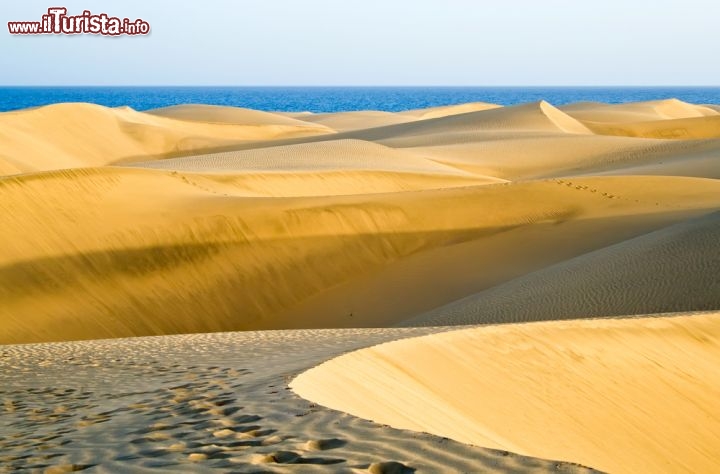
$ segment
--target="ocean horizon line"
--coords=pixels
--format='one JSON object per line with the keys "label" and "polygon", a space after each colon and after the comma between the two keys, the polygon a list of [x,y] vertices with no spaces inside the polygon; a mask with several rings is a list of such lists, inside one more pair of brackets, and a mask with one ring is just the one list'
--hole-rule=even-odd
{"label": "ocean horizon line", "polygon": [[694,85],[690,84],[670,85],[581,85],[558,85],[554,84],[540,85],[424,85],[407,84],[391,85],[325,85],[321,84],[301,85],[290,84],[286,85],[242,85],[220,84],[199,85],[185,84],[112,84],[108,85],[96,84],[69,84],[65,85],[61,84],[36,85],[0,84],[0,88],[122,88],[251,88],[442,88],[446,89],[451,88],[542,88],[568,88],[607,89],[611,88],[624,89],[636,88],[641,89],[661,88],[665,89],[680,88],[720,88],[720,84],[716,85]]}

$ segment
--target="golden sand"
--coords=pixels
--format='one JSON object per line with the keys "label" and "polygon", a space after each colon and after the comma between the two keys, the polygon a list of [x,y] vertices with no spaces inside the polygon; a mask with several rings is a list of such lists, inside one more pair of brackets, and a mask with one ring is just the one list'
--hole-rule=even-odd
{"label": "golden sand", "polygon": [[398,428],[427,432],[478,446],[507,450],[535,457],[566,460],[617,473],[658,472],[716,472],[720,467],[717,451],[720,441],[720,377],[716,368],[720,358],[720,312],[702,315],[566,321],[484,327],[388,343],[338,357],[302,374],[290,384],[297,393],[317,403]]}
{"label": "golden sand", "polygon": [[[1,160],[8,175],[0,180],[0,298],[0,342],[24,342],[254,329],[379,326],[396,324],[542,269],[708,213],[720,207],[720,186],[716,156],[720,141],[641,138],[648,129],[693,122],[693,130],[713,131],[719,114],[711,108],[674,101],[619,105],[579,104],[561,110],[545,102],[506,107],[480,103],[394,113],[283,114],[203,105],[176,106],[143,113],[127,108],[110,109],[88,104],[62,104],[0,115]],[[634,131],[636,136],[606,136],[594,129],[612,119],[614,126]],[[686,305],[682,300],[670,309],[706,309]],[[663,306],[641,309],[662,312]]]}
{"label": "golden sand", "polygon": [[[253,469],[296,463],[365,472],[508,470],[586,472],[584,468],[542,459],[570,461],[614,472],[709,472],[717,470],[718,425],[717,315],[584,321],[577,318],[720,310],[720,108],[665,100],[630,104],[577,103],[558,108],[544,101],[507,107],[476,103],[401,112],[278,113],[202,105],[183,105],[144,112],[85,104],[62,104],[0,114],[0,340],[4,416],[12,421],[0,430],[1,464],[63,470],[95,467],[126,471],[152,466],[191,472],[200,468]],[[403,428],[428,431],[463,442],[520,453],[531,457],[493,451],[377,425],[321,407],[318,403]],[[297,378],[293,387],[316,403],[299,400],[285,385],[296,374],[350,350],[421,334],[432,336],[375,347],[332,360]],[[544,320],[564,321],[474,328],[444,335],[441,328],[388,329],[395,326],[525,323]],[[67,380],[83,388],[101,382],[135,389],[134,393],[57,391]],[[79,343],[67,341],[136,336],[167,337]],[[62,423],[59,442],[44,428]],[[22,394],[32,389],[40,401],[28,403]],[[249,370],[248,387],[234,381]],[[234,333],[230,330],[289,330]],[[212,332],[216,335],[166,336]]]}

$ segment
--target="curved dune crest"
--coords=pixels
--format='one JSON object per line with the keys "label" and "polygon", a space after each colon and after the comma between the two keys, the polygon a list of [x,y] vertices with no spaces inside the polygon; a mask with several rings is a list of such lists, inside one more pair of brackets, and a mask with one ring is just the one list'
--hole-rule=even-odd
{"label": "curved dune crest", "polygon": [[483,327],[388,343],[337,357],[298,376],[290,385],[296,393],[316,403],[394,427],[436,434],[467,443],[539,457],[575,462],[616,473],[659,472],[716,472],[720,467],[716,452],[720,439],[720,378],[716,369],[720,361],[720,313],[687,316],[609,320],[586,320]]}
{"label": "curved dune crest", "polygon": [[92,104],[71,103],[52,105],[14,112],[0,113],[0,148],[2,156],[17,163],[16,167],[23,171],[106,165],[121,160],[129,160],[153,157],[165,157],[192,151],[212,149],[255,140],[327,133],[327,128],[310,125],[264,124],[215,124],[172,119],[135,111],[129,108],[108,108]]}
{"label": "curved dune crest", "polygon": [[[183,104],[179,105],[148,110],[144,112],[152,115],[194,122],[200,122],[242,125],[277,125],[297,127],[309,127],[306,122],[275,113],[237,107],[221,106],[201,104]],[[333,130],[318,125],[312,128],[328,132]]]}
{"label": "curved dune crest", "polygon": [[474,102],[472,103],[468,103],[453,105],[410,110],[399,112],[398,115],[407,115],[415,117],[419,119],[428,119],[460,114],[465,113],[501,108],[503,106],[484,102]]}
{"label": "curved dune crest", "polygon": [[378,111],[351,111],[347,112],[325,113],[294,115],[298,120],[312,124],[316,124],[328,127],[339,132],[341,132],[400,124],[409,122],[415,120],[415,118],[401,115],[397,113]]}
{"label": "curved dune crest", "polygon": [[287,391],[288,374],[295,374],[345,352],[381,342],[437,332],[437,329],[383,329],[238,332],[3,346],[0,361],[2,408],[0,431],[0,459],[4,472],[38,471],[47,474],[83,470],[115,473],[126,472],[237,472],[393,474],[500,471],[521,474],[543,472],[571,474],[600,474],[595,470],[563,462],[533,458],[471,446],[429,434],[408,432],[380,426],[318,406]]}
{"label": "curved dune crest", "polygon": [[581,134],[592,135],[591,131],[581,123],[545,101],[504,107],[494,107],[476,111],[445,115],[436,118],[414,119],[401,123],[378,126],[372,122],[369,127],[344,131],[334,136],[303,139],[280,140],[274,145],[282,145],[306,142],[348,138],[372,141],[393,147],[405,147],[418,146],[423,143],[437,144],[465,142],[469,140],[493,139],[499,136],[529,136],[533,134],[562,136],[566,134]]}
{"label": "curved dune crest", "polygon": [[545,101],[497,108],[450,115],[393,126],[385,127],[384,130],[368,131],[370,137],[377,134],[377,138],[385,136],[394,138],[410,135],[449,133],[468,131],[477,132],[499,130],[508,131],[569,133],[592,134],[589,130],[578,121]]}
{"label": "curved dune crest", "polygon": [[559,109],[544,101],[541,101],[539,105],[540,109],[550,121],[556,125],[563,133],[588,134],[592,132],[583,124],[570,116]]}
{"label": "curved dune crest", "polygon": [[371,111],[357,111],[326,113],[311,113],[291,114],[293,118],[310,123],[321,124],[341,132],[381,127],[406,123],[467,113],[499,108],[502,106],[481,102],[470,103],[410,110],[399,112]]}
{"label": "curved dune crest", "polygon": [[718,115],[718,111],[711,106],[695,105],[675,99],[616,104],[608,104],[592,102],[582,102],[559,107],[577,120],[595,122],[611,122],[618,123],[652,121],[713,116]]}

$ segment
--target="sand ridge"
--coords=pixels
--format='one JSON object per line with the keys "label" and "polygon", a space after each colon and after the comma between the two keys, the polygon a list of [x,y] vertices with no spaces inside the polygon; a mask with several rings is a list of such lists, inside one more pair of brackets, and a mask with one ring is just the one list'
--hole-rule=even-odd
{"label": "sand ridge", "polygon": [[298,376],[290,386],[303,397],[323,405],[392,426],[446,436],[459,441],[542,457],[556,457],[590,465],[608,472],[715,472],[720,464],[715,449],[720,441],[719,376],[714,368],[720,359],[720,313],[691,315],[545,322],[532,324],[488,326],[382,344],[333,359]]}
{"label": "sand ridge", "polygon": [[430,108],[409,110],[395,113],[379,111],[358,111],[327,113],[303,113],[283,114],[292,118],[306,122],[325,125],[339,132],[365,129],[406,123],[418,120],[422,120],[497,108],[502,106],[481,102],[435,107]]}
{"label": "sand ridge", "polygon": [[104,165],[121,160],[131,160],[138,157],[166,157],[178,153],[216,148],[253,140],[312,134],[330,133],[327,128],[299,122],[284,123],[290,119],[279,118],[274,122],[263,121],[258,124],[257,117],[252,117],[250,122],[238,123],[213,123],[179,120],[135,111],[129,108],[108,108],[92,104],[71,103],[67,104],[56,104],[25,110],[0,113],[0,164],[9,162],[21,172],[77,167]]}
{"label": "sand ridge", "polygon": [[[201,104],[184,104],[148,110],[145,113],[163,117],[194,122],[240,125],[276,125],[298,127],[303,128],[309,126],[302,121],[278,114],[256,110],[237,107],[220,106]],[[326,132],[332,132],[332,129],[327,129]],[[318,129],[322,130],[322,127],[312,127]]]}
{"label": "sand ridge", "polygon": [[718,112],[717,107],[691,104],[674,99],[619,104],[608,104],[588,102],[582,102],[563,106],[559,108],[580,121],[605,122],[616,122],[620,123],[642,121],[654,121],[671,119],[683,119],[687,118],[717,116]]}

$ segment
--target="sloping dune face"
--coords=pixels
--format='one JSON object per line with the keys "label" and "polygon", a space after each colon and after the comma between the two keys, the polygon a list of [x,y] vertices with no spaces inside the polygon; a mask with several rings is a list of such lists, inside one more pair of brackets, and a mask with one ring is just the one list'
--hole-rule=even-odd
{"label": "sloping dune face", "polygon": [[[111,109],[89,104],[64,104],[0,114],[0,217],[0,342],[32,342],[253,329],[386,326],[401,324],[446,324],[707,309],[717,309],[716,262],[705,255],[717,253],[717,217],[705,217],[720,209],[720,139],[712,135],[718,115],[712,108],[673,101],[621,105],[577,104],[559,109],[543,101],[509,107],[477,103],[395,113],[367,111],[326,114],[290,114],[201,105],[175,106],[143,113],[127,108]],[[702,133],[680,139],[653,133],[679,124]],[[687,291],[663,286],[674,274],[693,284]],[[629,136],[600,130],[607,125],[643,132]],[[645,293],[631,290],[639,280]],[[520,308],[507,301],[515,293]]]}
{"label": "sloping dune face", "polygon": [[[243,108],[197,104],[186,104],[149,110],[147,113],[158,116],[187,121],[223,124],[244,125],[253,125],[257,126],[268,125],[307,128],[307,123],[279,114]],[[323,127],[311,127],[322,131]],[[331,128],[325,131],[332,132]]]}
{"label": "sloping dune face", "polygon": [[381,128],[376,128],[361,132],[356,132],[356,136],[399,144],[406,143],[411,139],[418,139],[422,141],[434,136],[446,134],[477,134],[526,133],[581,133],[591,134],[588,129],[578,121],[546,102],[540,102],[450,115]]}
{"label": "sloping dune face", "polygon": [[720,443],[720,377],[716,368],[720,361],[720,313],[671,317],[538,323],[477,328],[388,343],[338,357],[300,375],[290,385],[299,395],[323,405],[391,426],[436,434],[467,443],[552,459],[559,459],[588,465],[607,472],[627,473],[650,472],[717,472],[720,466],[716,448]]}
{"label": "sloping dune face", "polygon": [[[0,170],[12,175],[14,171],[27,172],[65,168],[107,165],[121,160],[128,161],[171,156],[200,150],[213,149],[256,140],[327,133],[329,129],[278,116],[269,118],[262,112],[245,113],[241,111],[230,114],[226,111],[207,110],[207,106],[176,109],[155,115],[137,112],[129,108],[112,109],[90,104],[56,104],[38,108],[0,114]],[[2,163],[11,163],[15,169],[7,169]],[[191,115],[197,116],[196,121],[185,121]],[[215,117],[224,114],[224,119]]]}
{"label": "sloping dune face", "polygon": [[429,325],[495,323],[577,318],[592,316],[615,316],[666,311],[697,310],[708,310],[720,307],[720,231],[720,211],[710,215],[691,220],[604,248],[529,274],[420,316],[404,323],[408,325]]}
{"label": "sloping dune face", "polygon": [[570,105],[562,108],[567,114],[577,119],[594,132],[599,134],[650,138],[673,139],[687,139],[716,138],[720,137],[720,113],[713,108],[681,102],[675,99],[655,101],[641,103],[612,105],[592,103]]}
{"label": "sloping dune face", "polygon": [[307,122],[325,125],[339,132],[367,129],[412,122],[422,120],[497,108],[501,106],[479,102],[472,103],[412,110],[397,113],[374,111],[357,111],[333,113],[322,113],[316,114],[306,113],[293,115],[294,118]]}
{"label": "sloping dune face", "polygon": [[719,115],[717,109],[710,106],[696,105],[683,102],[676,99],[620,104],[608,104],[588,102],[572,104],[560,108],[568,114],[581,121],[603,122],[615,122],[619,123],[656,121],[672,119],[684,119]]}
{"label": "sloping dune face", "polygon": [[501,106],[494,104],[479,102],[473,102],[475,103],[470,103],[447,106],[434,107],[430,108],[406,111],[396,115],[401,115],[415,117],[422,119],[436,118],[446,116],[472,112],[500,108]]}

